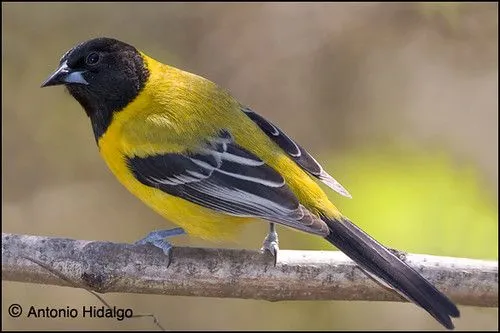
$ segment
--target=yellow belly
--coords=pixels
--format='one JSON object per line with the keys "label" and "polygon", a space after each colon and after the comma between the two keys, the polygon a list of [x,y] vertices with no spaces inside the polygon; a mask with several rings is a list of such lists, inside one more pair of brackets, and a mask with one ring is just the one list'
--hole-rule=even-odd
{"label": "yellow belly", "polygon": [[243,222],[251,222],[251,218],[236,217],[216,212],[185,200],[165,193],[163,191],[148,187],[139,182],[121,181],[128,189],[150,207],[165,218],[183,228],[190,235],[214,241],[230,239],[237,235],[243,225]]}
{"label": "yellow belly", "polygon": [[[134,195],[155,211],[168,220],[180,226],[190,235],[213,241],[219,241],[225,239],[231,239],[238,233],[242,226],[243,222],[249,222],[256,219],[250,218],[237,217],[221,213],[208,209],[175,196],[170,195],[158,189],[144,185],[135,178],[128,169],[123,156],[113,143],[112,145],[113,140],[100,140],[100,151],[101,155],[116,178]],[[112,139],[108,137],[105,139]]]}

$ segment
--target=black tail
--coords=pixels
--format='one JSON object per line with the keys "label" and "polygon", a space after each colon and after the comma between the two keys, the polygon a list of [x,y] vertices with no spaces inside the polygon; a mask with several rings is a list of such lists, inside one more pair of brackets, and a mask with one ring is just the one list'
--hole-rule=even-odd
{"label": "black tail", "polygon": [[445,295],[438,290],[416,271],[401,260],[386,248],[364,232],[347,219],[331,220],[323,218],[330,230],[330,234],[325,237],[327,240],[348,256],[367,272],[382,280],[408,299],[417,304],[427,311],[439,322],[448,329],[453,329],[454,327],[450,317],[459,317],[460,313],[455,304],[450,301]]}

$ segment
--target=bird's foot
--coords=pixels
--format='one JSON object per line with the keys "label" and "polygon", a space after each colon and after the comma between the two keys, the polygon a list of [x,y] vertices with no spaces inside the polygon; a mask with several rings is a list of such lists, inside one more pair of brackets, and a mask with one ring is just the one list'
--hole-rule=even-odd
{"label": "bird's foot", "polygon": [[274,223],[270,223],[270,230],[265,239],[263,243],[261,250],[264,254],[267,250],[274,258],[274,266],[276,266],[277,262],[277,257],[279,249],[279,244],[278,235],[276,231],[275,232],[275,227]]}
{"label": "bird's foot", "polygon": [[185,231],[181,228],[175,228],[173,229],[159,230],[150,232],[147,236],[133,243],[137,245],[151,244],[158,248],[160,248],[168,258],[168,262],[167,267],[171,264],[171,252],[172,246],[167,240],[167,238],[174,236],[185,234]]}

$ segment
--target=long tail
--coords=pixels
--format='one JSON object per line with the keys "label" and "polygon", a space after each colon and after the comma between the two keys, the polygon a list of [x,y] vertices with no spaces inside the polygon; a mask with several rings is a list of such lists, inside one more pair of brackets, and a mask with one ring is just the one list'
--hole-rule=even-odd
{"label": "long tail", "polygon": [[447,329],[453,329],[454,327],[450,317],[460,317],[459,309],[442,293],[438,290],[416,271],[401,260],[386,248],[368,235],[346,218],[342,218],[338,220],[323,218],[324,222],[329,226],[330,234],[324,238],[327,240],[348,256],[367,272],[375,276],[386,283],[408,299],[420,306],[428,312]]}

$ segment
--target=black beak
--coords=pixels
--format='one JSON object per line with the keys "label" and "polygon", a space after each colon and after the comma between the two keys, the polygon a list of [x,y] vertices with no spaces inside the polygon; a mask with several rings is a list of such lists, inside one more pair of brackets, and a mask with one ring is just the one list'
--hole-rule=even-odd
{"label": "black beak", "polygon": [[42,84],[41,87],[53,86],[57,85],[68,84],[79,84],[88,85],[88,83],[83,76],[84,71],[74,70],[67,66],[67,62],[63,62]]}

